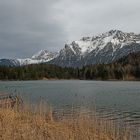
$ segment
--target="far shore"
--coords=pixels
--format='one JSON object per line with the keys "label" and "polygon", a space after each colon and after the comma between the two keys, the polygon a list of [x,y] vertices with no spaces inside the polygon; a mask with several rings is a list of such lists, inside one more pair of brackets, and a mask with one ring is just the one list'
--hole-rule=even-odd
{"label": "far shore", "polygon": [[78,79],[74,78],[66,79],[52,78],[47,78],[45,77],[41,79],[27,79],[23,80],[15,79],[9,79],[11,80],[7,79],[3,79],[1,80],[0,78],[0,81],[37,81],[42,80],[46,81],[44,80],[49,81],[55,81],[53,80],[57,81],[68,80],[72,80],[87,81],[117,81],[115,82],[120,81],[138,81],[139,83],[140,79],[139,78],[137,79],[133,78],[127,79]]}

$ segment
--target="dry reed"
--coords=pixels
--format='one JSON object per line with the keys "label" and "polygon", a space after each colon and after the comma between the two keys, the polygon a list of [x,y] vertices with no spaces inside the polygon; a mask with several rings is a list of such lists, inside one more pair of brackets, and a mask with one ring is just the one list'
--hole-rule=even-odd
{"label": "dry reed", "polygon": [[129,129],[126,129],[122,131],[120,127],[112,121],[107,121],[96,117],[96,114],[92,115],[88,115],[87,113],[83,113],[82,111],[79,113],[69,113],[70,115],[65,116],[65,112],[63,115],[58,116],[54,115],[52,109],[43,103],[42,103],[34,107],[29,106],[31,107],[25,105],[19,108],[20,107],[10,108],[0,108],[0,140],[132,140],[130,134]]}

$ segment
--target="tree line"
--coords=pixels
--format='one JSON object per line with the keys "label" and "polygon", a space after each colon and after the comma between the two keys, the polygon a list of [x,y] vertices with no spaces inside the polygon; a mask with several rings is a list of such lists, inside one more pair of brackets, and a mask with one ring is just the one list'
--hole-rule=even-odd
{"label": "tree line", "polygon": [[45,79],[76,79],[95,80],[132,80],[139,80],[140,78],[140,52],[136,53],[133,53],[117,61],[110,64],[98,64],[89,66],[85,66],[81,68],[69,68],[65,67],[63,68],[55,65],[47,64],[36,64],[24,66],[16,67],[4,66],[0,66],[0,80],[39,80],[44,78]]}

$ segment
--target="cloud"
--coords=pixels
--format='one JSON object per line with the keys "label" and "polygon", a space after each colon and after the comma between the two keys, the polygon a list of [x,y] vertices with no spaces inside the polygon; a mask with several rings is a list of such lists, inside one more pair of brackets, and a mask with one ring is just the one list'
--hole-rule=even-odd
{"label": "cloud", "polygon": [[111,29],[119,29],[128,32],[132,32],[140,33],[140,21],[139,17],[140,9],[140,0],[119,0],[115,1],[111,0],[38,0],[4,0],[0,0],[0,58],[9,57],[13,58],[18,57],[18,58],[29,57],[37,51],[41,49],[47,49],[51,51],[57,51],[63,47],[65,43],[70,42],[74,40],[79,39],[83,36],[91,36],[100,33],[105,32]]}
{"label": "cloud", "polygon": [[12,0],[11,2],[8,0],[3,1],[1,0],[0,3],[0,53],[0,57],[30,57],[32,54],[41,49],[57,50],[63,43],[64,45],[64,40],[66,39],[66,35],[61,26],[55,22],[52,21],[53,14],[51,11],[51,7],[53,3],[45,0],[39,0],[41,1],[35,0]]}

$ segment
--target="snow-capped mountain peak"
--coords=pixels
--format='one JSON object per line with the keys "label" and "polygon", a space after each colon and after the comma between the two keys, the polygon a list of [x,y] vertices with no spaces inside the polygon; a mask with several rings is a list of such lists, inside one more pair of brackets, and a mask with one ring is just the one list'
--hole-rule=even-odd
{"label": "snow-capped mountain peak", "polygon": [[78,41],[75,41],[70,45],[79,47],[81,51],[81,55],[85,55],[85,53],[89,53],[94,50],[99,50],[97,51],[104,49],[108,44],[112,44],[112,48],[115,49],[118,47],[118,48],[122,46],[121,44],[128,44],[126,45],[133,43],[140,43],[140,35],[137,35],[133,33],[126,33],[119,30],[110,30],[110,31],[93,37],[92,38],[90,37],[84,37]]}
{"label": "snow-capped mountain peak", "polygon": [[50,52],[47,50],[42,50],[40,51],[31,57],[31,59],[36,60],[44,60],[49,61],[56,57],[57,57],[57,53]]}
{"label": "snow-capped mountain peak", "polygon": [[74,54],[77,54],[81,56],[85,56],[88,52],[89,53],[94,50],[98,48],[99,50],[103,49],[110,41],[113,44],[119,44],[119,41],[116,36],[120,36],[118,35],[123,33],[122,32],[118,30],[112,30],[108,32],[104,33],[106,34],[97,35],[99,36],[89,37],[83,37],[82,39],[75,41],[74,40],[71,44],[67,44],[65,45],[70,47]]}
{"label": "snow-capped mountain peak", "polygon": [[134,52],[140,51],[140,34],[130,33],[126,33],[119,30],[110,30],[108,32],[91,37],[83,37],[82,39],[75,41],[74,41],[70,44],[66,44],[64,48],[60,51],[60,55],[55,59],[53,59],[51,63],[56,64],[62,66],[68,66],[73,67],[82,66],[100,63],[109,63],[129,54],[129,53]]}
{"label": "snow-capped mountain peak", "polygon": [[91,37],[83,37],[79,40],[74,41],[70,44],[65,44],[65,48],[61,49],[59,53],[50,52],[46,50],[42,50],[37,53],[30,58],[25,59],[7,60],[6,59],[0,60],[0,64],[15,65],[19,66],[20,65],[36,64],[41,63],[48,63],[57,65],[62,66],[72,67],[76,67],[88,65],[105,63],[109,63],[125,56],[132,52],[136,52],[140,51],[140,34],[130,33],[123,32],[119,30],[110,30],[111,31]]}
{"label": "snow-capped mountain peak", "polygon": [[34,64],[45,63],[55,58],[56,56],[57,58],[58,53],[52,52],[50,52],[46,50],[42,50],[32,56],[31,58],[21,59],[17,59],[19,63],[21,66],[24,65]]}
{"label": "snow-capped mountain peak", "polygon": [[49,52],[46,50],[40,50],[40,51],[33,55],[31,58],[34,59],[38,58],[39,56],[43,56],[47,54]]}

